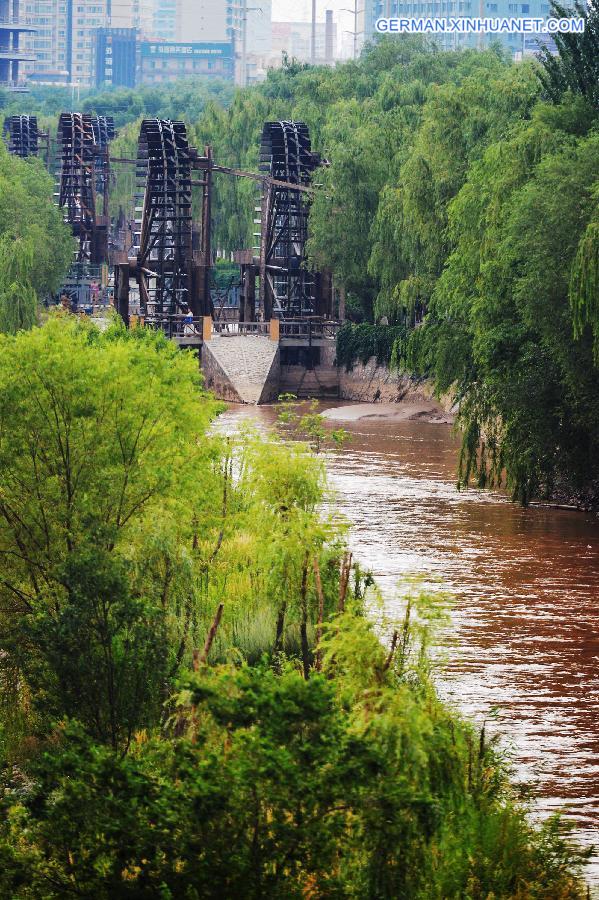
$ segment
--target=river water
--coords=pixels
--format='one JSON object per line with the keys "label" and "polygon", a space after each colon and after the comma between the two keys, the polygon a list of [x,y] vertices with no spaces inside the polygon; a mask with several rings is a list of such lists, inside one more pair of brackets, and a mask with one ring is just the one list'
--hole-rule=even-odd
{"label": "river water", "polygon": [[[390,614],[401,612],[400,580],[409,575],[420,575],[429,582],[436,579],[454,595],[452,646],[440,685],[443,695],[480,724],[486,718],[491,731],[500,733],[513,758],[515,778],[536,786],[538,813],[542,816],[561,808],[576,824],[575,834],[583,843],[599,845],[599,519],[579,512],[546,508],[521,509],[500,494],[473,490],[458,492],[455,486],[457,443],[450,426],[417,420],[393,422],[368,418],[342,424],[352,439],[326,461],[338,509],[351,523],[349,542],[357,560],[375,575]],[[231,425],[240,418],[255,418],[266,427],[276,419],[272,407],[246,408],[225,414]],[[599,886],[599,856],[593,858],[586,873],[593,886]]]}

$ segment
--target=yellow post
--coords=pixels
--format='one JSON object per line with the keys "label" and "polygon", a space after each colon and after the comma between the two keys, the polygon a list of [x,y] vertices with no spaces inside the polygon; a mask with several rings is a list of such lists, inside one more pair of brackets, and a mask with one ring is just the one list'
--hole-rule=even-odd
{"label": "yellow post", "polygon": [[280,319],[270,319],[270,339],[275,342],[279,342],[280,338]]}
{"label": "yellow post", "polygon": [[211,340],[212,334],[212,318],[209,316],[203,316],[203,341],[207,341]]}
{"label": "yellow post", "polygon": [[139,317],[136,315],[131,315],[130,318],[130,322],[129,326],[131,330],[132,329],[138,327],[139,321]]}

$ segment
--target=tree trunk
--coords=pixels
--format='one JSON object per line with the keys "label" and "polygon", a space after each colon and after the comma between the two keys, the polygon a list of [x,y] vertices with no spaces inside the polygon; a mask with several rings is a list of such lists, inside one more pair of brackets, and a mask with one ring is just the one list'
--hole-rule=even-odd
{"label": "tree trunk", "polygon": [[301,600],[301,643],[303,666],[304,679],[308,681],[310,674],[310,655],[307,631],[308,614],[307,599],[307,585],[308,563],[307,558],[304,563],[302,575]]}

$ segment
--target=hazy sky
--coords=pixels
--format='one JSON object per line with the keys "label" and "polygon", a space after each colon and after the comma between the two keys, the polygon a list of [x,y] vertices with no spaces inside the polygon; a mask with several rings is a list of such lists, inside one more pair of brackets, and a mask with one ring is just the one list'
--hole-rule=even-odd
{"label": "hazy sky", "polygon": [[[272,0],[272,12],[273,20],[278,21],[288,20],[293,21],[310,20],[311,14],[311,0]],[[317,0],[317,16],[319,21],[324,21],[325,9],[332,9],[335,13],[335,19],[348,27],[347,21],[351,22],[351,16],[345,13],[339,19],[339,10],[346,8],[353,9],[355,0]]]}

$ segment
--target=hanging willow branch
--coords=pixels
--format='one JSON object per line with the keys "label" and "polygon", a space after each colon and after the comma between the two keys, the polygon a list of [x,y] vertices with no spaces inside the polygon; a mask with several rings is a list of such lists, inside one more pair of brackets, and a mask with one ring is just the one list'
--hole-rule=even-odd
{"label": "hanging willow branch", "polygon": [[575,260],[572,269],[569,288],[569,298],[574,320],[574,336],[579,338],[587,324],[591,326],[594,336],[594,353],[595,363],[599,365],[599,222],[591,222],[587,228],[580,242]]}
{"label": "hanging willow branch", "polygon": [[12,241],[4,240],[0,244],[0,332],[15,334],[19,331],[31,329],[36,322],[37,295],[31,283],[31,272],[34,266],[34,252],[29,243],[21,240]]}

